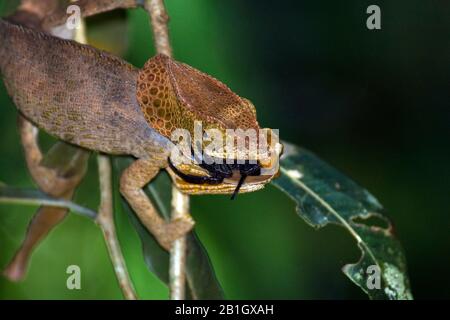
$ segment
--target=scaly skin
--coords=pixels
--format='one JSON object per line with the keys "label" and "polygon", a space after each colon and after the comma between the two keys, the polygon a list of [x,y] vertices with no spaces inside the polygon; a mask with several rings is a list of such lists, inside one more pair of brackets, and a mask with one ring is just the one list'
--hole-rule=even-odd
{"label": "scaly skin", "polygon": [[[177,128],[188,129],[192,133],[194,121],[199,120],[204,123],[204,128],[230,129],[259,129],[253,105],[247,100],[239,97],[219,81],[193,68],[162,55],[150,59],[141,71],[119,58],[91,47],[55,37],[4,21],[0,19],[0,68],[7,90],[22,115],[48,133],[62,140],[91,150],[116,155],[132,155],[138,159],[122,174],[120,190],[144,224],[164,248],[169,250],[174,240],[190,231],[195,223],[189,215],[167,223],[159,216],[152,204],[141,189],[156,176],[160,169],[168,167],[167,159],[173,146],[169,138],[172,131]],[[226,181],[218,185],[193,185],[181,180],[169,169],[173,181],[181,191],[192,194],[213,193],[232,193],[238,181]],[[274,175],[262,177],[242,186],[241,192],[255,191],[262,188]],[[185,172],[202,171],[197,165],[185,168]]]}
{"label": "scaly skin", "polygon": [[170,150],[170,142],[150,127],[143,116],[136,99],[136,87],[138,70],[122,60],[111,55],[73,41],[63,40],[0,20],[0,68],[8,91],[20,112],[40,128],[62,140],[78,145],[85,148],[110,154],[125,154],[137,157],[151,157],[163,168],[167,158],[167,150]]}
{"label": "scaly skin", "polygon": [[194,133],[194,120],[201,120],[205,122],[203,129],[215,128],[223,130],[228,129],[253,129],[258,130],[259,126],[256,119],[256,112],[254,107],[248,100],[240,98],[225,85],[217,80],[185,64],[175,61],[164,55],[159,55],[149,60],[139,74],[137,97],[143,112],[147,120],[158,132],[169,138],[173,130],[177,128],[184,128],[190,131],[192,137]]}

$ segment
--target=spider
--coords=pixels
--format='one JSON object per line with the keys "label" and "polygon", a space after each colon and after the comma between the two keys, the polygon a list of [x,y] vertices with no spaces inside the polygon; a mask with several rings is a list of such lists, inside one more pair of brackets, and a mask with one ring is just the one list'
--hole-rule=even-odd
{"label": "spider", "polygon": [[[233,173],[234,172],[238,171],[240,175],[239,181],[231,197],[231,200],[235,199],[241,187],[248,176],[259,176],[261,173],[261,167],[259,163],[252,164],[249,160],[246,160],[241,164],[236,161],[231,164],[227,164],[225,158],[220,161],[216,161],[211,164],[206,163],[203,159],[199,159],[195,156],[195,152],[191,149],[195,159],[201,168],[207,170],[210,175],[208,176],[197,176],[183,173],[173,165],[169,156],[168,161],[170,167],[180,178],[189,183],[196,184],[209,184],[213,185],[222,183],[224,179],[232,177]],[[222,164],[215,163],[217,162]]]}

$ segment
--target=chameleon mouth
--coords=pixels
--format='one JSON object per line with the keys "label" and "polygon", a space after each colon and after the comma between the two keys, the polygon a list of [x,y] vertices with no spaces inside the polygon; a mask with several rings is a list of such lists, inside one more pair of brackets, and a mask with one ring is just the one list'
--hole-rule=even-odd
{"label": "chameleon mouth", "polygon": [[227,164],[225,160],[220,164],[212,163],[214,164],[208,164],[203,161],[198,162],[199,166],[207,171],[209,175],[207,176],[203,176],[187,174],[178,169],[171,161],[169,156],[168,161],[169,166],[176,175],[186,182],[192,184],[201,184],[216,185],[224,183],[224,180],[232,181],[236,178],[236,174],[238,174],[239,178],[238,182],[231,197],[231,200],[235,199],[246,179],[250,176],[259,176],[261,173],[261,167],[259,163],[250,163],[248,160],[244,161],[236,161],[231,164]]}

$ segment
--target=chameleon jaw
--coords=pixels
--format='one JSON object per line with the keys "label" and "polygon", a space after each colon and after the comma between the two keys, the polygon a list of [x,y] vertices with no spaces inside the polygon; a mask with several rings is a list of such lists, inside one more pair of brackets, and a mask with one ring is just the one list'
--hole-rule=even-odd
{"label": "chameleon jaw", "polygon": [[[166,170],[167,170],[177,188],[182,192],[186,194],[192,195],[215,194],[225,194],[230,195],[234,193],[238,184],[239,178],[237,175],[230,178],[225,178],[222,183],[216,184],[194,184],[185,181],[176,174],[169,166]],[[240,187],[239,193],[245,193],[257,191],[264,188],[264,186],[272,180],[276,175],[276,174],[269,176],[248,176],[245,183]],[[206,176],[207,174],[204,170],[195,166],[185,166],[182,170],[197,175],[202,176],[200,175]]]}
{"label": "chameleon jaw", "polygon": [[[233,194],[237,186],[237,182],[226,179],[222,183],[213,185],[209,184],[192,184],[185,181],[180,178],[174,173],[172,169],[168,168],[165,170],[167,170],[177,188],[182,192],[186,194],[192,195],[213,194]],[[268,181],[267,179],[266,181],[258,183],[245,183],[240,189],[239,193],[244,193],[256,191],[262,189]]]}
{"label": "chameleon jaw", "polygon": [[[173,182],[180,191],[186,194],[192,195],[213,194],[233,194],[233,198],[237,190],[241,193],[245,193],[257,191],[263,188],[268,183],[279,176],[279,160],[283,150],[283,145],[278,143],[272,152],[272,156],[262,165],[263,174],[256,176],[248,175],[245,179],[245,183],[239,188],[237,188],[239,181],[241,177],[236,173],[233,173],[233,176],[223,179],[222,183],[207,184],[198,184],[190,183],[182,179],[170,166],[166,168]],[[189,164],[182,164],[178,167],[173,168],[185,175],[190,175],[202,177],[207,177],[209,172],[197,165]]]}

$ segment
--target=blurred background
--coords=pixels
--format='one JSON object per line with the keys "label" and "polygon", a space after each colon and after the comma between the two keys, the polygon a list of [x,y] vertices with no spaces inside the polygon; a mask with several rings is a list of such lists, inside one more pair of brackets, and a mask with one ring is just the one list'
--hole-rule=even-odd
{"label": "blurred background", "polygon": [[[309,149],[369,190],[383,203],[405,249],[413,293],[416,299],[450,298],[450,211],[449,207],[450,153],[450,2],[413,0],[383,1],[350,0],[346,1],[202,0],[167,0],[172,42],[176,58],[212,75],[229,85],[236,93],[251,100],[257,107],[259,120],[262,126],[280,129],[281,138]],[[341,227],[329,226],[316,232],[296,215],[293,203],[274,187],[269,186],[260,192],[239,196],[237,201],[230,201],[228,196],[192,196],[192,214],[197,222],[197,231],[208,252],[227,297],[233,299],[362,299],[367,298],[340,270],[343,265],[356,261],[360,255],[353,239]],[[109,260],[100,230],[86,218],[71,214],[35,251],[26,280],[16,285],[0,276],[0,299],[118,299],[122,297]],[[105,14],[88,20],[88,33],[91,44],[121,55],[140,68],[154,53],[148,19],[143,10],[128,10]],[[33,182],[27,173],[16,127],[16,111],[0,82],[0,180],[12,186],[33,187]],[[126,215],[117,214],[119,236],[134,284],[142,298],[167,299],[168,290],[144,265],[139,240]],[[28,222],[37,208],[0,204],[0,269],[4,268],[22,241]],[[95,157],[91,157],[88,176],[76,193],[76,202],[95,209],[98,204],[97,177]],[[70,291],[66,287],[66,267],[72,264],[80,265],[82,272],[82,289]],[[381,6],[382,30],[372,31],[366,28],[366,9],[371,3]],[[0,1],[1,15],[13,7],[13,1]],[[44,146],[52,140],[44,136]]]}

